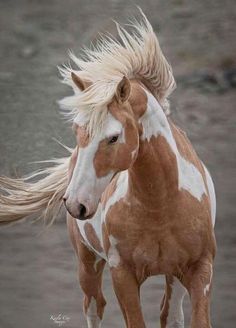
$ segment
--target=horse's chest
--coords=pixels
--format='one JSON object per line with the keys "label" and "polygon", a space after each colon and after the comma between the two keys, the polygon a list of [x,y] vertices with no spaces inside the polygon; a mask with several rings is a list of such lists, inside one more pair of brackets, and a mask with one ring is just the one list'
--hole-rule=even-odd
{"label": "horse's chest", "polygon": [[86,246],[99,256],[105,259],[106,259],[106,256],[104,251],[103,242],[102,228],[101,215],[101,208],[100,205],[95,215],[92,219],[85,221],[83,221],[77,220],[77,224],[79,229],[82,240]]}
{"label": "horse's chest", "polygon": [[176,271],[182,261],[186,258],[186,254],[182,250],[174,236],[169,235],[168,237],[165,237],[165,233],[163,237],[158,234],[146,234],[140,235],[140,238],[131,246],[129,251],[125,250],[125,246],[121,251],[121,256],[127,259],[132,259],[138,275],[143,273],[147,276],[157,274],[163,274],[172,273]]}

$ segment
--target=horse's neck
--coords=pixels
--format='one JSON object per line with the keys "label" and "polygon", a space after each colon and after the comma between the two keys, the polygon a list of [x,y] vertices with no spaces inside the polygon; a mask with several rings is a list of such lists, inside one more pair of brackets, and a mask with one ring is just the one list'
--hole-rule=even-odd
{"label": "horse's neck", "polygon": [[169,123],[162,109],[155,98],[148,92],[148,100],[147,109],[143,116],[140,119],[143,130],[140,140],[139,154],[133,166],[129,171],[130,181],[130,187],[136,196],[142,198],[142,202],[146,200],[149,205],[152,198],[157,202],[159,197],[163,200],[178,188],[178,161],[179,155],[175,140],[172,133]]}

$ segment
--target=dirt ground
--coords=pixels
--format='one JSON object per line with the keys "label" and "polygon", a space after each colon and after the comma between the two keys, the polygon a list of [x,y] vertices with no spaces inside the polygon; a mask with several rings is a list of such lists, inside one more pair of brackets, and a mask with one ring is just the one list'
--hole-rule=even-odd
{"label": "dirt ground", "polygon": [[[214,284],[212,299],[212,322],[214,328],[234,328],[236,320],[236,299],[235,295],[236,281],[235,248],[236,244],[235,195],[235,122],[236,48],[234,27],[236,18],[236,6],[233,0],[220,1],[216,0],[195,1],[173,0],[145,0],[135,2],[143,8],[158,34],[161,45],[172,65],[179,86],[171,98],[173,118],[187,133],[202,159],[210,169],[216,186],[218,206],[216,230],[218,249],[215,265]],[[38,166],[29,162],[63,156],[66,154],[51,138],[55,137],[68,145],[74,144],[70,127],[66,125],[58,113],[56,101],[71,91],[58,82],[57,66],[67,61],[67,49],[73,49],[77,54],[83,44],[87,45],[96,39],[99,31],[115,32],[111,17],[123,22],[132,13],[136,12],[133,1],[115,0],[111,1],[49,0],[0,0],[0,175],[12,175],[28,173]],[[82,310],[82,295],[76,277],[76,261],[68,237],[63,214],[56,224],[44,233],[41,224],[33,225],[27,222],[0,230],[0,328],[58,327],[50,316],[62,314],[69,318],[63,327],[70,328],[86,328]],[[163,277],[154,277],[147,281],[142,288],[142,303],[148,328],[159,327],[159,306],[163,291]],[[104,276],[104,291],[108,304],[105,312],[104,327],[115,328],[123,327],[124,323],[112,288],[108,270]],[[188,326],[190,309],[189,302],[186,296],[186,327]]]}

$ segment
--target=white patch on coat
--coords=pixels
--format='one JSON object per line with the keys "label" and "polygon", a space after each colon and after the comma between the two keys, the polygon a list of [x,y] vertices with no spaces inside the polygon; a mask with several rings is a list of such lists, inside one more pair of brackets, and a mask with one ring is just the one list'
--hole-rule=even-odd
{"label": "white patch on coat", "polygon": [[207,293],[209,293],[212,279],[213,273],[212,265],[210,264],[209,263],[210,267],[210,277],[208,285],[207,283],[206,285],[203,291],[204,291],[204,296],[207,296]]}
{"label": "white patch on coat", "polygon": [[172,292],[171,297],[169,301],[169,305],[167,321],[167,328],[184,328],[184,321],[183,304],[183,300],[186,293],[186,289],[185,288],[175,276],[172,285]]}
{"label": "white patch on coat", "polygon": [[207,194],[203,178],[201,174],[197,168],[191,163],[189,162],[179,155],[177,160],[178,166],[179,180],[178,178],[179,184],[179,189],[184,189],[186,190],[196,198],[200,201],[203,194]]}
{"label": "white patch on coat", "polygon": [[77,225],[83,238],[86,243],[85,245],[90,249],[96,254],[96,261],[94,265],[96,266],[97,262],[101,259],[103,259],[108,260],[104,251],[100,252],[99,252],[94,248],[93,247],[88,240],[86,234],[84,230],[84,225],[88,222],[92,225],[95,232],[100,242],[101,247],[104,249],[103,245],[102,230],[102,226],[101,217],[102,219],[101,212],[102,214],[101,208],[101,204],[99,204],[98,208],[94,216],[88,221],[87,220],[83,221],[76,219]]}
{"label": "white patch on coat", "polygon": [[178,186],[180,190],[183,189],[188,191],[189,193],[200,201],[201,201],[202,195],[206,194],[206,190],[203,178],[200,172],[194,165],[183,158],[178,151],[176,143],[171,131],[168,121],[164,112],[155,97],[144,89],[147,95],[148,99],[147,109],[144,114],[139,121],[142,125],[143,129],[141,140],[146,140],[150,141],[152,136],[156,137],[160,135],[164,137],[173,151],[176,156],[178,171]]}
{"label": "white patch on coat", "polygon": [[[111,206],[112,206],[126,195],[128,187],[128,171],[122,171],[119,175],[116,186],[116,189],[107,202],[103,211],[102,209],[102,205],[100,202],[97,210],[95,214],[89,221],[89,222],[93,227],[100,242],[100,244],[104,250],[103,240],[102,233],[102,222],[105,220],[107,213]],[[76,220],[78,227],[87,247],[95,253],[99,257],[104,259],[109,262],[109,260],[104,251],[99,253],[90,243],[87,237],[85,232],[84,227],[87,221]],[[111,266],[115,266],[119,258],[119,254],[116,248],[116,243],[111,235],[110,242],[112,246],[109,251],[110,256],[110,260]],[[95,266],[96,267],[98,259],[96,259]]]}
{"label": "white patch on coat", "polygon": [[213,227],[214,227],[215,223],[216,215],[216,198],[214,186],[213,181],[209,172],[205,165],[203,164],[205,172],[207,185],[209,194],[210,201],[211,207],[211,215]]}
{"label": "white patch on coat", "polygon": [[93,297],[91,297],[90,303],[88,308],[87,311],[86,316],[87,320],[88,328],[101,328],[101,320],[97,314],[97,306],[96,299]]}
{"label": "white patch on coat", "polygon": [[121,199],[124,198],[127,192],[128,188],[128,171],[126,170],[127,171],[122,171],[119,175],[116,185],[116,188],[114,192],[110,197],[107,202],[105,206],[105,208],[102,212],[102,217],[103,221],[105,221],[107,213],[111,207]]}
{"label": "white patch on coat", "polygon": [[[128,172],[126,171],[122,171],[119,175],[117,182],[116,189],[112,195],[108,200],[105,206],[105,210],[102,210],[102,205],[100,202],[99,204],[96,212],[94,216],[90,219],[89,218],[89,222],[93,227],[100,242],[100,244],[104,250],[103,240],[102,233],[102,222],[106,220],[105,219],[107,213],[111,206],[112,206],[122,198],[126,195],[128,187]],[[84,230],[84,225],[85,225],[87,221],[76,220],[78,227],[83,238],[86,244],[85,245],[90,249],[99,257],[104,259],[108,262],[108,259],[104,251],[102,252],[98,252],[90,243],[87,238],[86,234]]]}
{"label": "white patch on coat", "polygon": [[108,251],[108,263],[110,267],[117,267],[119,265],[120,261],[120,256],[116,246],[118,243],[118,242],[111,234],[109,237],[110,245],[110,247]]}

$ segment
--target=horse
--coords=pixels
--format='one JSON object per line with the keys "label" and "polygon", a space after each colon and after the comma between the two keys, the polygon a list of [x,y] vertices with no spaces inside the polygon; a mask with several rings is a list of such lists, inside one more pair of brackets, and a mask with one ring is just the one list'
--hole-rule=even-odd
{"label": "horse", "polygon": [[134,34],[117,25],[120,41],[110,37],[103,37],[96,48],[86,51],[87,57],[82,60],[71,53],[71,58],[77,66],[77,70],[67,67],[60,68],[65,83],[74,89],[74,94],[61,100],[59,104],[72,120],[77,145],[68,158],[59,161],[52,169],[41,172],[48,174],[38,182],[31,183],[22,179],[0,178],[0,187],[7,193],[0,196],[0,223],[5,224],[19,220],[46,207],[46,214],[55,215],[55,208],[64,201],[67,212],[67,224],[70,237],[78,259],[79,279],[84,295],[84,310],[89,328],[100,328],[106,303],[102,290],[102,274],[106,263],[109,267],[114,290],[126,323],[126,328],[145,328],[145,324],[140,303],[140,287],[148,277],[161,274],[166,276],[165,292],[161,304],[160,326],[184,328],[184,318],[182,304],[186,292],[190,295],[192,308],[191,321],[191,328],[210,328],[210,297],[212,285],[213,267],[216,248],[214,229],[216,206],[214,186],[209,171],[197,155],[185,133],[171,121],[168,115],[169,108],[168,97],[176,87],[171,67],[162,52],[157,38],[146,16],[141,12],[142,18],[133,22]]}

